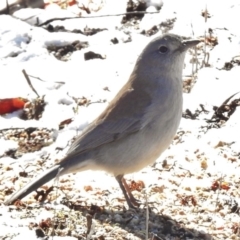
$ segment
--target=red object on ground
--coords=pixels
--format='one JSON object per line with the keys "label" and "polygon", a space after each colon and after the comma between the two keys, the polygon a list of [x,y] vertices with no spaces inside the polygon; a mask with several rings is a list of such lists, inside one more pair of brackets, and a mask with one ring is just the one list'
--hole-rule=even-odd
{"label": "red object on ground", "polygon": [[27,101],[26,99],[20,98],[9,98],[5,99],[0,99],[0,115],[7,114],[7,113],[11,113],[18,110],[23,109],[24,106]]}

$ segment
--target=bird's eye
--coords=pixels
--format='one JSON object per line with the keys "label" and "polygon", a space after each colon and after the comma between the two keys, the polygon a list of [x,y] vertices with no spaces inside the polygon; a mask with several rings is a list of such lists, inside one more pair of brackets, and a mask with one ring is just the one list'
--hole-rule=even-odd
{"label": "bird's eye", "polygon": [[165,46],[160,46],[158,50],[159,50],[159,52],[163,54],[167,52],[168,50],[169,49]]}

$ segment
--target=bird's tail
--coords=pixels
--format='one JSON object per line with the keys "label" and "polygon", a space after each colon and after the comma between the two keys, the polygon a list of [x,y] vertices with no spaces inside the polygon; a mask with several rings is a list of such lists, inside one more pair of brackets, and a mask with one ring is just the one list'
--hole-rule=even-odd
{"label": "bird's tail", "polygon": [[16,200],[24,198],[26,196],[43,185],[44,184],[58,176],[60,172],[60,165],[55,165],[49,169],[32,181],[15,193],[6,201],[5,200],[5,205],[9,205],[15,202]]}

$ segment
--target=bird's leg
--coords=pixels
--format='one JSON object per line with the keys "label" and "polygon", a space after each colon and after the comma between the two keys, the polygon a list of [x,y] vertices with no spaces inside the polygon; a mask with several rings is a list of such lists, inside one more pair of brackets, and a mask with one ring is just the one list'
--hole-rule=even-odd
{"label": "bird's leg", "polygon": [[125,179],[124,179],[123,175],[119,175],[115,177],[118,182],[121,189],[123,193],[128,204],[129,208],[134,208],[139,207],[140,204],[139,204],[137,199],[135,199],[131,192],[131,191],[128,186]]}
{"label": "bird's leg", "polygon": [[140,205],[139,200],[136,199],[133,195],[130,189],[129,188],[128,183],[127,185],[126,181],[124,177],[122,177],[122,182],[124,186],[126,191],[127,191],[130,201],[137,207],[141,206]]}

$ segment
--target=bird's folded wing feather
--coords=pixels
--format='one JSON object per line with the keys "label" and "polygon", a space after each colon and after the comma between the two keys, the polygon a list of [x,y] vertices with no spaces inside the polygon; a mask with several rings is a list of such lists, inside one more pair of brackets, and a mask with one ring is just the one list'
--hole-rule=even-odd
{"label": "bird's folded wing feather", "polygon": [[148,109],[151,104],[151,97],[144,90],[137,91],[134,90],[130,91],[126,91],[122,94],[120,91],[121,96],[120,97],[121,105],[117,104],[117,102],[112,101],[109,106],[99,117],[99,118],[92,123],[83,134],[80,135],[71,146],[68,152],[68,156],[75,155],[79,154],[83,152],[120,139],[143,128],[147,124],[143,122],[144,116]]}

